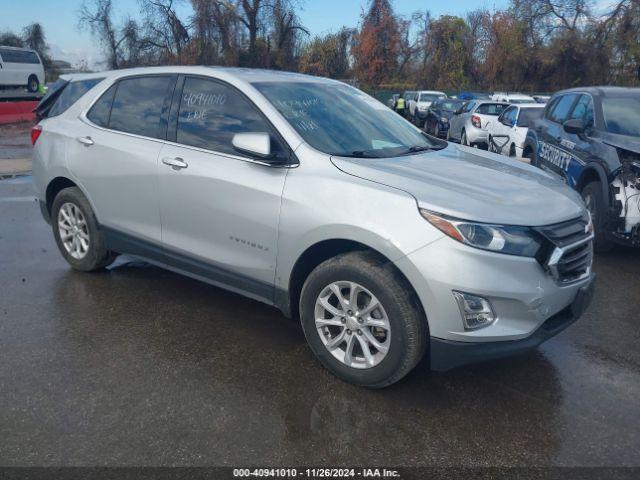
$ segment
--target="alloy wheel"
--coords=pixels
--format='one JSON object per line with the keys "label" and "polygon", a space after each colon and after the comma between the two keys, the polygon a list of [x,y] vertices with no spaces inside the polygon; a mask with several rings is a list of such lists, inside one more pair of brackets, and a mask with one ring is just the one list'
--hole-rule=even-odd
{"label": "alloy wheel", "polygon": [[316,299],[315,310],[315,323],[318,334],[325,347],[340,362],[352,368],[365,369],[371,368],[379,364],[386,356],[389,350],[391,338],[391,329],[389,320],[384,308],[377,298],[368,290],[358,283],[347,281],[340,281],[332,283],[324,288]]}
{"label": "alloy wheel", "polygon": [[90,243],[89,229],[84,215],[78,206],[70,202],[66,202],[60,208],[58,212],[58,228],[61,242],[69,255],[75,259],[80,260],[85,257],[89,249]]}

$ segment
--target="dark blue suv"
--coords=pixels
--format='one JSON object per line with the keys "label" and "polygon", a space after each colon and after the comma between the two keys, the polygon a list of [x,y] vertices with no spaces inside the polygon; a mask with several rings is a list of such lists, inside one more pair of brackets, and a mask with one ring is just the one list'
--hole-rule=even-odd
{"label": "dark blue suv", "polygon": [[561,176],[568,185],[580,192],[592,216],[595,229],[595,251],[608,251],[616,243],[640,246],[640,88],[590,87],[560,91],[550,99],[541,118],[535,120],[528,132],[525,142],[523,156],[528,157],[533,165]]}

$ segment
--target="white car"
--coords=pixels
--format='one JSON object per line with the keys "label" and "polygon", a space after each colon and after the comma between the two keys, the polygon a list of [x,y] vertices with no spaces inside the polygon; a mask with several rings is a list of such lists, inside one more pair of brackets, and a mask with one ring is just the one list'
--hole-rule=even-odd
{"label": "white car", "polygon": [[497,101],[504,102],[512,104],[535,103],[537,102],[533,97],[526,95],[518,93],[496,92],[491,98],[492,100]]}
{"label": "white car", "polygon": [[538,103],[529,103],[525,104],[514,104],[505,109],[496,120],[487,125],[489,150],[503,154],[513,157],[522,158],[524,144],[529,126],[533,119],[541,115],[545,105]]}
{"label": "white car", "polygon": [[26,86],[30,92],[36,92],[41,84],[44,84],[45,78],[44,68],[41,60],[37,52],[33,50],[20,48],[0,46],[0,86]]}
{"label": "white car", "polygon": [[435,100],[447,98],[447,96],[444,92],[438,91],[431,91],[426,90],[415,92],[414,96],[409,101],[409,117],[412,122],[421,127],[427,117],[428,109]]}

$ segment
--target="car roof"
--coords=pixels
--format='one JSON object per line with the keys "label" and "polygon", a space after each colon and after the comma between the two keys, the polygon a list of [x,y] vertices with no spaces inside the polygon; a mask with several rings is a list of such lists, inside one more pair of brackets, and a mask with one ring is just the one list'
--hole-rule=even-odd
{"label": "car roof", "polygon": [[20,51],[32,52],[36,52],[37,53],[35,50],[28,48],[19,47],[9,46],[0,45],[0,48],[4,49]]}
{"label": "car roof", "polygon": [[249,83],[262,82],[308,82],[334,84],[345,84],[340,81],[298,73],[260,69],[208,66],[163,66],[159,67],[144,67],[98,72],[87,74],[74,74],[64,75],[60,78],[71,80],[76,80],[94,78],[118,78],[137,75],[169,73],[174,74],[188,74],[210,76],[222,76],[226,78],[232,78]]}
{"label": "car roof", "polygon": [[592,86],[588,87],[578,87],[559,91],[555,94],[574,93],[588,93],[594,96],[624,96],[632,93],[636,94],[640,93],[640,88],[634,87],[601,86],[600,86]]}
{"label": "car roof", "polygon": [[520,108],[543,108],[547,105],[544,104],[535,102],[536,103],[531,102],[533,103],[527,103],[515,104],[511,105]]}
{"label": "car roof", "polygon": [[418,90],[420,91],[416,91],[416,93],[420,93],[420,94],[424,93],[429,94],[443,94],[445,93],[441,91],[429,90]]}

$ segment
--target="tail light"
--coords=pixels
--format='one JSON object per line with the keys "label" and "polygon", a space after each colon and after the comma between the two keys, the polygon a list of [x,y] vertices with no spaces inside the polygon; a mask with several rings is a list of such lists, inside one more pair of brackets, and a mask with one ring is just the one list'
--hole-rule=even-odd
{"label": "tail light", "polygon": [[31,132],[31,139],[32,145],[36,145],[35,144],[41,134],[43,129],[41,125],[36,125],[32,127]]}
{"label": "tail light", "polygon": [[477,128],[481,128],[481,121],[480,117],[476,115],[472,115],[471,120],[473,126]]}

